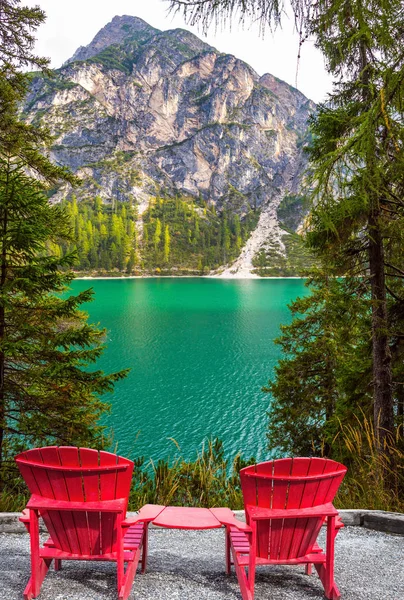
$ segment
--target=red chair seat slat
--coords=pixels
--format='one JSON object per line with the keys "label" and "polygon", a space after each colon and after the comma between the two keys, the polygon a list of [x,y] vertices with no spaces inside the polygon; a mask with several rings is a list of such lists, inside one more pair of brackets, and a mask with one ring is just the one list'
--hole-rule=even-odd
{"label": "red chair seat slat", "polygon": [[145,526],[142,522],[141,524],[130,527],[127,531],[124,537],[124,545],[125,549],[129,549],[133,550],[137,549],[141,546],[143,539]]}

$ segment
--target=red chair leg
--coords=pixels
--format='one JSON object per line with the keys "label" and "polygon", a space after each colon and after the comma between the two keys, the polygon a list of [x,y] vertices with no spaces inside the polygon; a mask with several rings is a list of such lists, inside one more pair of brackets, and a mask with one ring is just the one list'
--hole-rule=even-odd
{"label": "red chair leg", "polygon": [[241,595],[243,600],[254,600],[254,578],[252,581],[252,585],[251,587],[250,572],[248,578],[246,573],[246,569],[238,564],[236,557],[234,559],[234,565],[240,589]]}
{"label": "red chair leg", "polygon": [[323,585],[325,593],[325,597],[329,600],[338,600],[341,596],[334,579],[334,564],[335,542],[335,538],[338,532],[336,525],[336,517],[327,517],[327,530],[326,553],[326,560],[325,565],[315,565],[315,566]]}
{"label": "red chair leg", "polygon": [[334,576],[334,566],[335,544],[335,538],[337,533],[336,526],[336,521],[335,517],[328,517],[327,522],[327,531],[326,554],[326,590],[325,588],[326,596],[330,600],[337,600],[340,596],[339,591],[335,583]]}
{"label": "red chair leg", "polygon": [[143,546],[141,564],[141,573],[144,574],[146,570],[147,566],[148,550],[148,535],[149,523],[145,523],[144,526],[143,542]]}
{"label": "red chair leg", "polygon": [[122,529],[121,524],[122,520],[122,516],[118,514],[116,523],[117,529],[117,540],[116,544],[117,552],[117,581],[118,595],[120,595],[122,587],[124,583],[124,541]]}
{"label": "red chair leg", "polygon": [[231,544],[230,537],[230,528],[226,527],[225,540],[225,555],[226,573],[228,576],[231,572],[231,553],[230,548]]}
{"label": "red chair leg", "polygon": [[124,574],[122,585],[119,591],[119,600],[126,600],[129,596],[136,572],[136,568],[139,560],[140,551],[136,559],[130,562],[127,567],[126,571]]}
{"label": "red chair leg", "polygon": [[30,509],[30,516],[29,528],[30,538],[31,564],[31,577],[24,591],[24,600],[31,600],[31,598],[35,598],[39,595],[41,586],[52,561],[51,559],[42,559],[40,556],[39,531],[39,516],[38,511]]}
{"label": "red chair leg", "polygon": [[305,571],[306,575],[311,575],[312,573],[312,565],[311,563],[307,563],[305,567]]}

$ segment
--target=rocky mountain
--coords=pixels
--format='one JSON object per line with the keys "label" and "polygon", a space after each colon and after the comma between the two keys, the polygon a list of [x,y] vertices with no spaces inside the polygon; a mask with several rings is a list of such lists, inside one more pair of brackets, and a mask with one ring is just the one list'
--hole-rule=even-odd
{"label": "rocky mountain", "polygon": [[[106,204],[124,200],[137,204],[139,238],[142,234],[142,216],[156,195],[192,197],[221,212],[237,213],[241,220],[252,210],[257,214],[258,224],[249,241],[249,247],[234,268],[230,266],[226,272],[252,270],[254,256],[268,245],[277,247],[280,254],[284,253],[283,231],[279,226],[277,208],[284,196],[298,193],[305,160],[302,149],[307,136],[307,119],[316,106],[300,92],[269,74],[260,76],[246,63],[231,55],[220,53],[191,33],[181,29],[158,31],[137,17],[117,16],[99,32],[88,46],[79,48],[53,78],[35,76],[24,109],[25,118],[33,123],[45,122],[56,138],[50,154],[56,162],[68,166],[84,180],[76,194],[81,198],[98,195]],[[73,190],[66,186],[55,191],[54,201],[70,196]]]}

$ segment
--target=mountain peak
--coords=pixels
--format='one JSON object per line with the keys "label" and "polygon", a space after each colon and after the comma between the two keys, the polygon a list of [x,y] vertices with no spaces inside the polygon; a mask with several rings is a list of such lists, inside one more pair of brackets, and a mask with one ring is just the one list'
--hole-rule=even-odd
{"label": "mountain peak", "polygon": [[86,60],[96,55],[109,46],[116,44],[122,44],[125,39],[129,38],[135,34],[143,34],[151,36],[159,31],[151,26],[142,19],[134,16],[125,15],[119,16],[117,15],[105,26],[101,29],[87,46],[80,46],[71,58],[67,60],[65,64],[80,60]]}

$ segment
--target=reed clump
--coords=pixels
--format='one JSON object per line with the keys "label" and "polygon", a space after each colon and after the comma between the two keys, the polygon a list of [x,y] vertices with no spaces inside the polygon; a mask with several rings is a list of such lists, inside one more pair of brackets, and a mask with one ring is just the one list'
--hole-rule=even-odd
{"label": "reed clump", "polygon": [[196,506],[203,507],[228,506],[237,509],[243,508],[243,502],[239,478],[239,470],[254,461],[253,457],[247,462],[238,454],[229,466],[229,461],[225,459],[223,445],[219,439],[205,441],[195,460],[187,460],[178,455],[173,461],[167,460],[159,460],[156,464],[152,461],[146,464],[140,461],[135,461],[134,481],[130,499],[130,508],[134,510],[147,503],[176,506]]}
{"label": "reed clump", "polygon": [[29,499],[29,493],[25,494],[20,492],[16,492],[9,489],[4,489],[0,494],[0,512],[18,512],[22,511],[25,507]]}
{"label": "reed clump", "polygon": [[401,445],[403,440],[398,431],[396,438],[387,439],[383,452],[377,450],[376,436],[373,422],[363,415],[361,419],[357,418],[355,423],[346,425],[340,423],[340,429],[333,444],[333,452],[340,455],[339,460],[348,466],[348,472],[336,499],[336,506],[340,508],[350,508],[380,510],[396,512],[404,512],[404,450]]}

